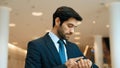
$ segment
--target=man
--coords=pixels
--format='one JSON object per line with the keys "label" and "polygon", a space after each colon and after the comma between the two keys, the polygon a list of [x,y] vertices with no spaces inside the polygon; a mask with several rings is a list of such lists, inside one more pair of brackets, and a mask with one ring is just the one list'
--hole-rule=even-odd
{"label": "man", "polygon": [[25,64],[25,68],[98,68],[97,66],[88,59],[86,58],[85,57],[81,51],[79,49],[76,44],[73,43],[68,41],[68,40],[70,37],[74,32],[74,29],[77,25],[78,27],[78,22],[81,21],[82,21],[82,19],[78,13],[71,8],[70,7],[62,6],[57,9],[53,15],[53,29],[44,36],[35,40],[29,42],[27,52],[26,60]]}

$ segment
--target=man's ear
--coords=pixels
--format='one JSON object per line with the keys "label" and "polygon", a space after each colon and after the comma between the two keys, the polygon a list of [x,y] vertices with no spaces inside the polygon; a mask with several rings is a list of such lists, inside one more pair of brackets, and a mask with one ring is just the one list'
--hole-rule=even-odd
{"label": "man's ear", "polygon": [[55,24],[56,26],[60,26],[60,18],[58,16],[55,20]]}

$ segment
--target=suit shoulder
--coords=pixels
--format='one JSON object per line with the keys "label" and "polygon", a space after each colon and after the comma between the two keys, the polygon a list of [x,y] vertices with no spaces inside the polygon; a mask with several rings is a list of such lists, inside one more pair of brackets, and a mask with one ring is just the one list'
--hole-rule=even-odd
{"label": "suit shoulder", "polygon": [[35,39],[28,42],[42,42],[43,38],[44,37],[42,37]]}
{"label": "suit shoulder", "polygon": [[39,38],[29,41],[28,44],[31,43],[37,44],[38,45],[39,44],[44,45],[47,39],[48,41],[49,37],[48,34],[45,35]]}
{"label": "suit shoulder", "polygon": [[67,40],[67,44],[72,47],[79,49],[79,46],[76,44],[72,42],[68,41]]}
{"label": "suit shoulder", "polygon": [[77,46],[75,43],[68,41],[67,42],[68,44]]}

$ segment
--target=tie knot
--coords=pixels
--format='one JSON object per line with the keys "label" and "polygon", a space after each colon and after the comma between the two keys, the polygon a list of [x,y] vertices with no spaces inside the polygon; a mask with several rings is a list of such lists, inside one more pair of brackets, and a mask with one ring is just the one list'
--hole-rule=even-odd
{"label": "tie knot", "polygon": [[65,44],[63,43],[65,42],[61,39],[57,41],[59,42],[58,43],[61,45]]}

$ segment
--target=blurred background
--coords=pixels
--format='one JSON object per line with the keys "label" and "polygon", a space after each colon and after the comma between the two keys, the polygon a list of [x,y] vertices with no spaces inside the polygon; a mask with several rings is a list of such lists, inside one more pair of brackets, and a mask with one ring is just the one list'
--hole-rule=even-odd
{"label": "blurred background", "polygon": [[83,21],[80,24],[75,30],[75,31],[74,35],[69,40],[75,43],[76,43],[84,54],[85,55],[94,62],[95,62],[95,50],[94,45],[96,36],[100,37],[102,41],[103,67],[104,68],[111,68],[110,50],[109,35],[109,29],[110,25],[109,20],[109,7],[110,3],[116,1],[114,0],[50,0],[52,1],[46,0],[0,0],[0,6],[3,6],[8,7],[11,9],[10,14],[9,31],[8,58],[8,68],[24,68],[25,57],[27,52],[26,50],[28,41],[38,38],[42,36],[47,32],[49,32],[52,28],[52,15],[57,8],[61,6],[67,6],[71,7],[75,10],[83,17]]}

